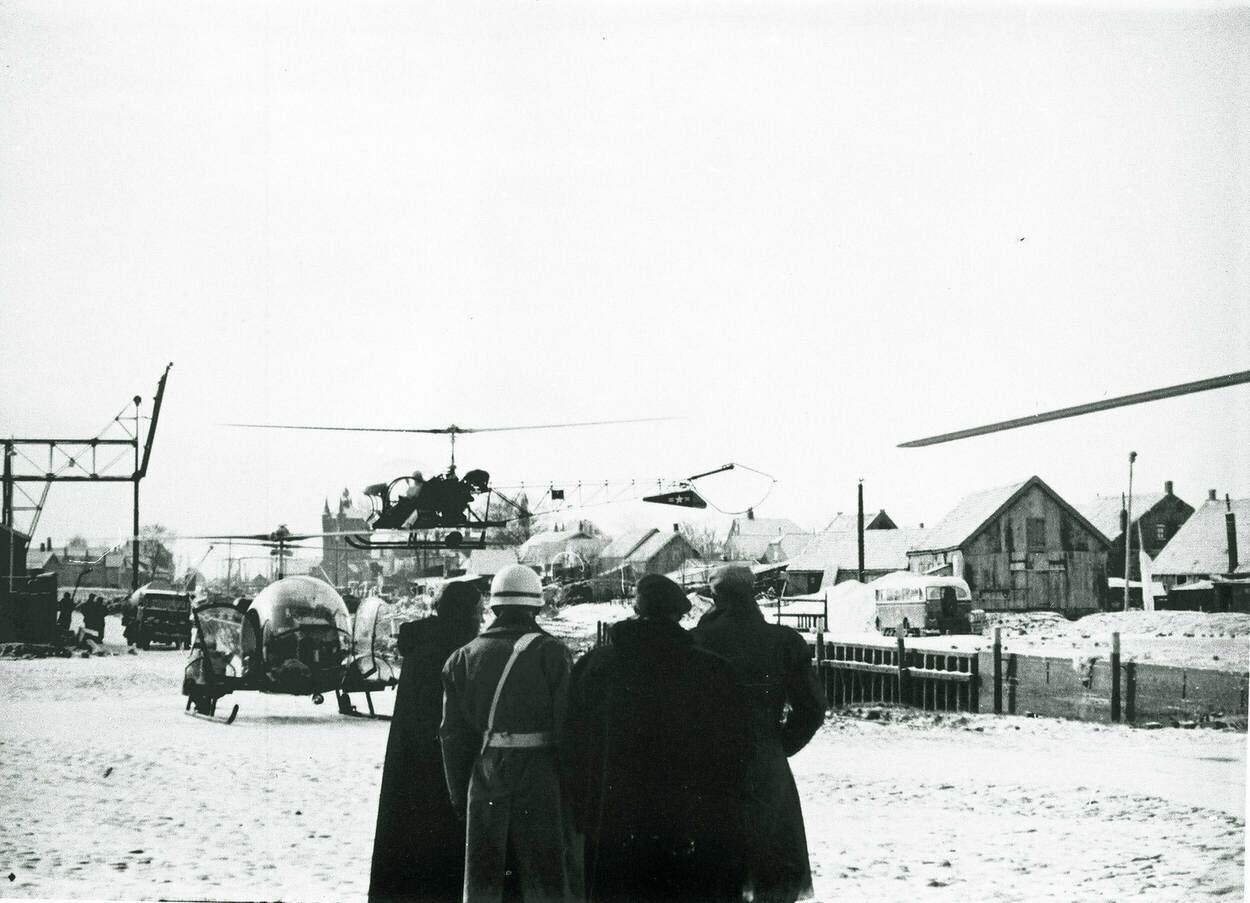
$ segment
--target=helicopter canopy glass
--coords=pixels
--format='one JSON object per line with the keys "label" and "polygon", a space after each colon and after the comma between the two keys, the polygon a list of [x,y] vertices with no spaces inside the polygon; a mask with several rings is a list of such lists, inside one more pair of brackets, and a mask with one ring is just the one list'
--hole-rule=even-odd
{"label": "helicopter canopy glass", "polygon": [[188,676],[197,682],[203,683],[211,679],[238,678],[243,677],[242,642],[243,615],[232,605],[219,603],[197,609],[194,613],[196,635],[187,669]]}
{"label": "helicopter canopy glass", "polygon": [[[346,605],[339,594],[329,585],[311,578],[289,578],[268,588],[263,593],[273,593],[271,613],[267,631],[271,634],[282,634],[298,628],[323,626],[332,628],[348,635],[352,634]],[[259,596],[254,606],[262,602]]]}
{"label": "helicopter canopy glass", "polygon": [[377,596],[371,596],[362,601],[356,611],[353,638],[357,670],[361,678],[389,682],[398,679],[401,668],[401,658],[398,648],[398,635],[400,626],[405,619],[400,606],[386,603]]}

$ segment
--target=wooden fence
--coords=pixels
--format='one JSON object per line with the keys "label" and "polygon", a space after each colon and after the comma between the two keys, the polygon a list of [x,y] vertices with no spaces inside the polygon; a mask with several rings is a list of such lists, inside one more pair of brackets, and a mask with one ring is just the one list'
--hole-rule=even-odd
{"label": "wooden fence", "polygon": [[825,642],[823,636],[817,635],[817,659],[829,703],[835,707],[861,704],[896,703],[933,711],[979,711],[979,655],[975,652],[938,652],[921,649],[907,649],[904,638],[898,637],[892,645],[861,642]]}

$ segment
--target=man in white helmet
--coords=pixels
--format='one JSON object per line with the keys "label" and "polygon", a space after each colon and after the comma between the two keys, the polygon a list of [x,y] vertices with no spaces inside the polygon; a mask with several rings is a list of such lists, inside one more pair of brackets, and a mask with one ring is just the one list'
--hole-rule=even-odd
{"label": "man in white helmet", "polygon": [[531,568],[514,564],[501,570],[492,581],[490,604],[496,619],[476,639],[452,653],[443,668],[444,702],[440,732],[445,772],[453,806],[466,820],[464,901],[502,901],[506,891],[519,894],[524,901],[571,901],[580,899],[582,887],[580,848],[560,783],[556,741],[562,724],[572,659],[567,647],[538,627],[535,617],[543,605],[541,580]]}

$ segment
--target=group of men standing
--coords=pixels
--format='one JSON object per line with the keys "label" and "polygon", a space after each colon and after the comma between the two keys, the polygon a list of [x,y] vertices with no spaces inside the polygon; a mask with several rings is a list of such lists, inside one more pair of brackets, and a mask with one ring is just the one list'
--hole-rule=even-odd
{"label": "group of men standing", "polygon": [[690,632],[679,625],[691,604],[679,586],[658,574],[642,578],[637,587],[634,618],[613,626],[609,643],[590,651],[574,665],[568,649],[536,624],[543,588],[534,572],[520,565],[504,569],[492,582],[490,603],[497,617],[479,636],[452,652],[442,668],[441,754],[451,803],[465,825],[463,900],[618,901],[687,900],[788,902],[811,894],[811,876],[799,797],[787,760],[807,743],[824,720],[825,698],[803,638],[790,628],[767,623],[755,602],[750,569],[723,567],[710,582],[715,605]]}

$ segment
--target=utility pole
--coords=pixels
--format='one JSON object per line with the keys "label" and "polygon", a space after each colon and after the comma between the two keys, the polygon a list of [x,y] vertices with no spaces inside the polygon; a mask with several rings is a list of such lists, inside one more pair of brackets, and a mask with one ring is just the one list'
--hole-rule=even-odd
{"label": "utility pole", "polygon": [[140,530],[139,519],[139,498],[140,482],[139,478],[140,464],[138,437],[140,433],[140,407],[142,399],[136,394],[133,399],[135,407],[135,430],[134,457],[133,506],[132,541],[132,574],[131,585],[132,593],[138,589],[139,583]]}
{"label": "utility pole", "polygon": [[[1132,520],[1132,497],[1133,465],[1137,456],[1136,451],[1130,451],[1129,458],[1129,469],[1128,492],[1126,504],[1126,519],[1124,535],[1125,545],[1124,586],[1124,595],[1123,608],[1126,613],[1129,609],[1130,592],[1129,581],[1131,570]],[[1143,605],[1145,590],[1143,587]]]}
{"label": "utility pole", "polygon": [[864,519],[863,479],[858,480],[857,534],[858,546],[858,581],[863,584],[865,576],[865,541],[864,532],[865,528]]}

